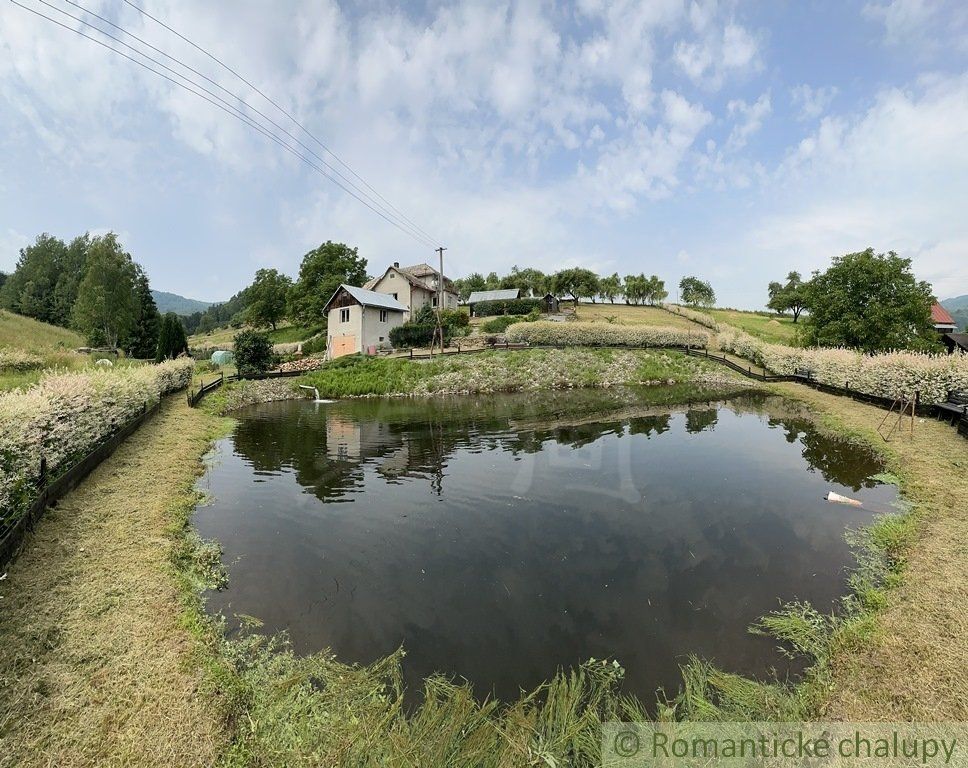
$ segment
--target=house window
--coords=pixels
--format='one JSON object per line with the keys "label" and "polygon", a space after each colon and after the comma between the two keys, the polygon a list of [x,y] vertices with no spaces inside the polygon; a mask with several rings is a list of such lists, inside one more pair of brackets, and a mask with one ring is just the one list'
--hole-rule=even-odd
{"label": "house window", "polygon": [[394,299],[394,300],[398,300],[398,295],[397,293],[393,293],[391,294]]}
{"label": "house window", "polygon": [[380,310],[380,314],[379,316],[380,322],[384,323],[387,322],[388,318],[388,311],[386,310]]}
{"label": "house window", "polygon": [[438,298],[439,297],[435,296],[432,299],[432,306],[437,308],[438,304]]}
{"label": "house window", "polygon": [[350,319],[350,308],[344,308],[340,310],[340,323],[348,323]]}

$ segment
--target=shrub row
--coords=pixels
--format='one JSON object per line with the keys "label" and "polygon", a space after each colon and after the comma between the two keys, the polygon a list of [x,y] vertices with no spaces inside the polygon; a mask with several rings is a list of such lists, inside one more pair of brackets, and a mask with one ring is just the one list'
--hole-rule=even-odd
{"label": "shrub row", "polygon": [[594,346],[621,346],[638,347],[653,346],[657,347],[684,346],[699,348],[708,347],[711,335],[702,331],[688,331],[676,328],[655,326],[570,322],[535,322],[515,324],[507,328],[507,339],[512,342],[525,342],[537,345]]}
{"label": "shrub row", "polygon": [[718,336],[721,349],[745,358],[777,374],[790,375],[803,370],[810,370],[814,378],[824,384],[841,387],[848,386],[863,393],[888,398],[911,395],[918,390],[922,403],[929,404],[944,402],[950,390],[968,390],[968,354],[931,354],[911,352],[896,352],[872,355],[844,348],[833,349],[817,348],[803,349],[768,343],[735,329],[731,329]]}
{"label": "shrub row", "polygon": [[541,312],[545,306],[544,298],[521,298],[517,299],[486,301],[474,303],[473,310],[476,317],[503,315],[525,315],[536,309]]}
{"label": "shrub row", "polygon": [[159,364],[104,370],[51,374],[27,390],[15,390],[0,394],[0,536],[24,514],[35,497],[40,475],[41,457],[46,458],[48,477],[54,478],[62,474],[120,427],[141,412],[145,404],[152,404],[164,394],[188,385],[191,381],[193,361],[183,358]]}
{"label": "shrub row", "polygon": [[673,304],[662,304],[661,306],[666,310],[704,326],[716,332],[720,332],[720,324],[711,316],[705,313],[686,308]]}

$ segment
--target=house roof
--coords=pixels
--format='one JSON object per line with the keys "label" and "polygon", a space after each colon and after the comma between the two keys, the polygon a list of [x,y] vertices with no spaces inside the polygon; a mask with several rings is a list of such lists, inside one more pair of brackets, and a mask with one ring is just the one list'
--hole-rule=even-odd
{"label": "house roof", "polygon": [[968,352],[968,333],[948,333],[943,335],[944,337],[951,340],[954,346],[967,352]]}
{"label": "house roof", "polygon": [[[364,288],[370,289],[380,281],[391,269],[397,271],[411,284],[429,291],[436,291],[436,286],[431,283],[431,279],[435,281],[439,272],[428,264],[422,263],[416,265],[401,267],[393,265],[387,268],[382,275],[378,276],[364,284]],[[456,293],[452,280],[444,275],[444,290],[451,293]]]}
{"label": "house roof", "polygon": [[475,291],[471,293],[467,301],[469,304],[486,301],[510,300],[518,298],[520,293],[520,289],[502,289],[498,290]]}
{"label": "house roof", "polygon": [[954,325],[956,324],[953,318],[947,310],[939,304],[936,303],[931,306],[931,316],[933,324],[948,325]]}
{"label": "house roof", "polygon": [[389,295],[345,284],[341,284],[324,308],[324,312],[328,312],[332,303],[341,290],[345,290],[355,301],[363,306],[369,306],[393,311],[408,312],[408,308]]}

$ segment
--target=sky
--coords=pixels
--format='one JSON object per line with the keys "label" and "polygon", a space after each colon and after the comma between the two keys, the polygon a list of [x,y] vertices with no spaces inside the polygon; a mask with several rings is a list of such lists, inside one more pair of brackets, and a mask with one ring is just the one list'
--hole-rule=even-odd
{"label": "sky", "polygon": [[[384,197],[447,248],[445,272],[452,277],[531,266],[547,271],[582,265],[605,274],[654,273],[665,279],[672,296],[682,275],[710,280],[721,306],[763,308],[768,282],[826,267],[834,256],[867,248],[901,253],[940,298],[968,293],[968,3],[923,0],[708,2],[490,2],[368,3],[144,0],[142,7],[221,59],[293,115]],[[0,4],[0,270],[11,271],[21,248],[45,231],[61,237],[114,230],[157,288],[204,300],[224,300],[250,282],[257,268],[274,267],[296,276],[302,255],[328,239],[357,246],[375,275],[391,263],[434,262],[433,248],[396,229],[294,156],[229,115],[114,53],[5,1]],[[210,59],[119,0],[75,0],[200,71],[270,116],[291,126],[274,108]],[[38,0],[17,0],[70,25],[81,27]],[[79,16],[82,12],[64,0],[42,0]]]}

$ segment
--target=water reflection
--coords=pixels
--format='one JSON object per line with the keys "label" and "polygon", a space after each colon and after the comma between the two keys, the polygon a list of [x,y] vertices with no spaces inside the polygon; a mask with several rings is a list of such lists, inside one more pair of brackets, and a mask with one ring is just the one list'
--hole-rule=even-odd
{"label": "water reflection", "polygon": [[408,652],[403,671],[410,687],[435,669],[468,678],[479,689],[507,697],[589,657],[617,656],[627,668],[629,689],[648,698],[657,687],[677,685],[677,666],[689,652],[713,658],[732,670],[758,675],[779,662],[771,641],[747,634],[748,624],[783,600],[803,597],[827,608],[841,592],[849,557],[843,529],[868,521],[870,512],[826,504],[822,494],[833,489],[887,508],[894,492],[867,479],[880,468],[872,455],[819,434],[775,399],[757,396],[678,408],[642,409],[640,393],[626,391],[531,398],[519,396],[425,401],[359,401],[320,406],[302,401],[261,405],[245,412],[205,479],[216,501],[200,510],[195,521],[203,534],[223,541],[231,587],[211,597],[211,609],[259,616],[270,630],[287,629],[301,652],[332,647],[343,660],[368,662],[404,644]]}

